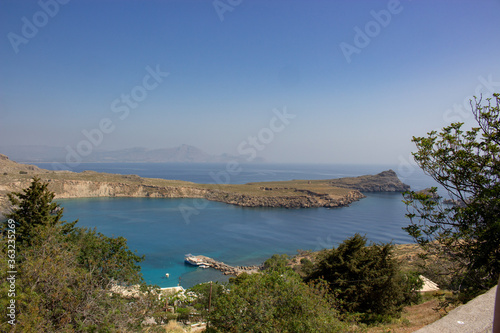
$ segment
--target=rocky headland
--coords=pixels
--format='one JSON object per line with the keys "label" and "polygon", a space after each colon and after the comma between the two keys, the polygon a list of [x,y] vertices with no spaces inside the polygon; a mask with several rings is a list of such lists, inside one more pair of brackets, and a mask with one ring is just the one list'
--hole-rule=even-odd
{"label": "rocky headland", "polygon": [[392,170],[387,170],[375,175],[369,175],[354,177],[348,177],[330,180],[330,185],[345,188],[349,188],[358,190],[362,192],[404,192],[410,190],[410,186],[401,182],[396,173]]}
{"label": "rocky headland", "polygon": [[273,207],[296,208],[321,207],[341,207],[365,197],[361,192],[400,191],[405,191],[409,189],[408,185],[402,183],[398,178],[395,172],[391,170],[382,172],[376,175],[324,180],[297,180],[274,182],[249,183],[241,185],[223,184],[198,184],[185,181],[145,178],[134,175],[123,175],[86,171],[79,173],[64,171],[51,171],[39,168],[35,166],[17,163],[0,154],[0,212],[8,208],[7,192],[19,191],[29,186],[32,179],[36,176],[49,183],[49,189],[55,193],[57,198],[112,197],[144,197],[167,198],[199,198],[247,207]]}

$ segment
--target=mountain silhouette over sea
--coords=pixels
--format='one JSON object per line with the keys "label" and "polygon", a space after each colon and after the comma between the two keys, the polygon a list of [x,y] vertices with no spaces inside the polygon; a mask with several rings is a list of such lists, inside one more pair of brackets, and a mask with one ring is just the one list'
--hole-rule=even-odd
{"label": "mountain silhouette over sea", "polygon": [[[134,162],[153,163],[224,163],[232,161],[242,163],[249,163],[245,156],[240,156],[227,154],[215,155],[210,154],[196,147],[187,144],[183,144],[177,147],[157,149],[150,149],[141,147],[137,147],[117,150],[96,150],[87,156],[82,157],[83,162],[89,162],[96,163],[103,162],[126,163]],[[26,145],[24,146],[0,146],[0,153],[7,155],[12,160],[19,162],[29,162],[34,163],[49,162],[65,162],[68,154],[68,149],[63,147],[43,146]],[[255,158],[251,162],[264,162],[263,158]]]}

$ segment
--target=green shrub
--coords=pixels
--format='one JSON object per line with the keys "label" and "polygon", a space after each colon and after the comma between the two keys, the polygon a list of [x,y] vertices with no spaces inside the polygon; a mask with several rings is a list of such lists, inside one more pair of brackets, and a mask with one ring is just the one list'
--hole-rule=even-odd
{"label": "green shrub", "polygon": [[264,263],[264,270],[270,271],[274,271],[283,272],[291,269],[288,265],[290,258],[288,255],[284,254],[278,255],[280,254],[274,254],[271,258],[267,259]]}
{"label": "green shrub", "polygon": [[422,282],[412,274],[408,275],[401,273],[399,267],[399,262],[392,258],[392,252],[393,246],[389,244],[380,245],[374,244],[366,247],[366,238],[357,234],[346,240],[336,248],[325,252],[310,275],[306,279],[306,281],[314,281],[323,278],[328,284],[332,293],[337,297],[337,306],[343,311],[349,313],[359,313],[361,321],[368,322],[377,322],[386,321],[393,317],[398,317],[404,306],[418,298],[416,290],[421,287]]}
{"label": "green shrub", "polygon": [[185,322],[189,320],[190,314],[191,312],[189,308],[177,308],[176,313],[177,311],[178,315],[177,319],[180,321],[181,321]]}
{"label": "green shrub", "polygon": [[337,313],[316,289],[304,283],[298,274],[290,269],[284,271],[274,270],[266,271],[262,274],[258,273],[250,275],[242,274],[227,286],[229,291],[221,294],[213,303],[213,310],[209,313],[210,326],[218,332],[346,332],[346,327],[338,318]]}
{"label": "green shrub", "polygon": [[302,258],[300,262],[301,266],[301,272],[307,276],[308,275],[312,273],[314,269],[314,265],[312,261],[310,259],[306,258]]}

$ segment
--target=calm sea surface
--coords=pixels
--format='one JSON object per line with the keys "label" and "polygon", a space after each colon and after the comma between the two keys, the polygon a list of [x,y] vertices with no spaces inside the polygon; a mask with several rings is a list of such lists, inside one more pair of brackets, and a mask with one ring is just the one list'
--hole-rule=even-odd
{"label": "calm sea surface", "polygon": [[[356,233],[365,234],[370,241],[381,242],[408,243],[413,241],[401,228],[409,224],[404,215],[406,210],[400,193],[365,193],[367,197],[346,207],[333,209],[321,208],[299,209],[263,208],[246,208],[198,199],[117,198],[63,199],[58,200],[64,208],[64,218],[69,221],[79,219],[78,226],[91,227],[109,236],[122,236],[128,239],[128,247],[147,257],[141,265],[144,277],[147,282],[163,287],[176,286],[180,281],[182,286],[189,287],[197,283],[213,280],[226,281],[226,277],[214,270],[193,267],[184,264],[184,255],[188,253],[206,255],[233,265],[244,265],[259,264],[275,253],[295,254],[297,250],[330,248]],[[225,164],[144,164],[132,163],[114,164],[83,163],[73,171],[92,170],[111,173],[134,174],[145,177],[185,180],[200,183],[244,183],[256,181],[303,179],[325,179],[378,173],[391,168],[398,173],[398,166],[342,165],[279,165],[263,164],[243,165],[237,174],[227,174]],[[431,179],[416,169],[399,177],[417,191],[435,185]],[[50,164],[37,164],[45,168],[50,168]],[[170,277],[165,279],[165,273],[169,273]]]}

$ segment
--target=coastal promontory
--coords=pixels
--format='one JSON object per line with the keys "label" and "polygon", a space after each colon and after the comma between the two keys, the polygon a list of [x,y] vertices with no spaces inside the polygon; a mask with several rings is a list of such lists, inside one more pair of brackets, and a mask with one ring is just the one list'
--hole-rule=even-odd
{"label": "coastal promontory", "polygon": [[33,177],[38,177],[49,184],[49,189],[55,193],[57,198],[112,197],[145,197],[168,198],[199,198],[247,207],[272,207],[295,208],[322,207],[340,207],[345,206],[366,196],[361,192],[400,191],[408,190],[409,186],[401,182],[394,171],[390,170],[382,172],[376,175],[322,180],[297,180],[270,182],[261,182],[242,184],[200,184],[184,181],[140,177],[136,175],[124,175],[86,171],[78,173],[67,171],[50,171],[35,166],[22,164],[11,161],[6,155],[0,155],[0,211],[5,211],[8,207],[7,193],[18,191],[28,187]]}

